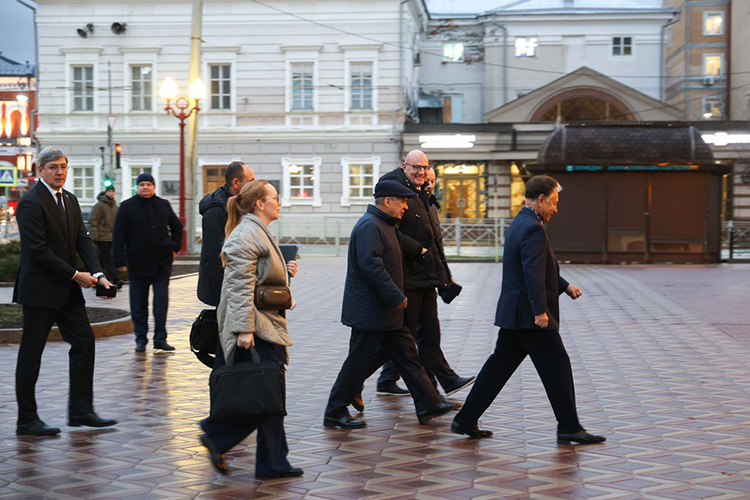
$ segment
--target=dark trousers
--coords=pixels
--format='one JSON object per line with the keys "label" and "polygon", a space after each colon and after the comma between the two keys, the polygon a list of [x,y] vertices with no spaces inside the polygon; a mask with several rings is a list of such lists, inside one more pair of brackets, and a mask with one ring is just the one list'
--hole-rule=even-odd
{"label": "dark trousers", "polygon": [[558,423],[558,432],[567,433],[574,433],[582,430],[576,410],[574,385],[570,360],[558,331],[528,330],[514,330],[500,329],[495,349],[482,368],[462,408],[455,418],[458,423],[467,427],[474,426],[482,414],[488,409],[508,380],[528,354],[529,355],[541,379]]}
{"label": "dark trousers", "polygon": [[39,374],[42,354],[51,328],[56,321],[64,341],[70,344],[69,357],[69,373],[70,389],[68,409],[68,417],[74,417],[93,412],[93,377],[95,353],[94,334],[87,316],[84,299],[77,283],[71,282],[71,289],[68,301],[62,308],[56,309],[23,305],[23,332],[18,352],[15,383],[18,406],[18,425],[24,424],[39,418],[35,396],[35,387]]}
{"label": "dark trousers", "polygon": [[[205,418],[200,424],[206,435],[213,444],[219,453],[225,453],[237,445],[257,429],[256,465],[255,476],[266,478],[277,477],[290,470],[291,466],[287,459],[288,449],[283,422],[284,416],[261,418],[241,417],[235,418],[217,419]],[[255,335],[255,349],[261,359],[274,359],[285,363],[286,357],[284,347],[266,342]],[[235,363],[251,362],[251,351],[238,347]],[[216,356],[214,370],[226,364],[221,345],[217,345]]]}
{"label": "dark trousers", "polygon": [[[437,381],[444,388],[449,387],[454,384],[459,377],[452,369],[445,358],[440,345],[441,337],[440,323],[438,317],[437,293],[436,288],[420,290],[409,290],[405,292],[408,302],[406,313],[407,326],[414,336],[418,349],[420,363],[424,368],[433,385],[437,388]],[[399,373],[393,362],[389,361],[384,365],[378,380],[378,384],[384,384],[395,383],[399,378]]]}
{"label": "dark trousers", "polygon": [[103,271],[106,273],[108,279],[112,284],[116,284],[121,281],[117,270],[114,265],[112,257],[112,242],[108,241],[100,241],[96,243],[99,261]]}
{"label": "dark trousers", "polygon": [[165,342],[167,338],[166,323],[169,299],[168,290],[171,269],[159,268],[156,276],[145,278],[129,278],[129,291],[131,314],[135,332],[136,343],[147,344],[148,320],[148,306],[149,288],[153,286],[153,302],[154,332],[153,339],[154,343]]}
{"label": "dark trousers", "polygon": [[393,360],[411,393],[417,412],[427,410],[439,404],[439,397],[418,360],[417,348],[411,335],[407,329],[391,331],[365,331],[352,328],[349,351],[331,391],[325,412],[326,416],[336,418],[348,415],[347,407],[355,395],[359,392],[364,381],[369,377],[389,358]]}

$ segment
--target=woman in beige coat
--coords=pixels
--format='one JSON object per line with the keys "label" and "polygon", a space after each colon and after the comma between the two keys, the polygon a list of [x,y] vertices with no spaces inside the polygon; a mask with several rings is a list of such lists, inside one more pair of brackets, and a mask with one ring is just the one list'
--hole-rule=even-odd
{"label": "woman in beige coat", "polygon": [[[287,276],[296,274],[296,262],[292,261],[285,265],[283,256],[267,226],[279,217],[280,200],[275,188],[265,181],[257,180],[245,185],[238,195],[229,200],[225,242],[222,248],[222,257],[225,263],[225,271],[218,310],[219,336],[214,371],[223,365],[251,361],[250,346],[254,347],[261,359],[274,359],[287,363],[286,347],[293,345],[287,330],[287,322],[283,311],[258,310],[254,303],[255,286],[259,284],[280,285],[289,283]],[[223,475],[229,472],[223,455],[258,428],[255,476],[261,478],[292,477],[303,475],[302,469],[291,467],[287,459],[288,450],[282,416],[262,419],[248,417],[217,419],[207,418],[200,423],[204,433],[200,438],[202,444],[208,449],[213,466]]]}

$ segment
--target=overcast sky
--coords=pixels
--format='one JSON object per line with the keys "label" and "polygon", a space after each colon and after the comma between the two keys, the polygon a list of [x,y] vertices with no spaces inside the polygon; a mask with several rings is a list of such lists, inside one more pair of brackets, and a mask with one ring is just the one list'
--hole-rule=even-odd
{"label": "overcast sky", "polygon": [[[35,63],[33,10],[17,0],[0,0],[0,51],[4,56],[21,63],[28,61],[33,64]],[[23,0],[28,4],[36,6],[34,2],[27,0]]]}

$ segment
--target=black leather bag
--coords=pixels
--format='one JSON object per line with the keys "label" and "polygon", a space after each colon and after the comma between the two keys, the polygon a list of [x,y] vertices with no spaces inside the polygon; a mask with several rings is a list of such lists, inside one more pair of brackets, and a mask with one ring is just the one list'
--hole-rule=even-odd
{"label": "black leather bag", "polygon": [[201,311],[197,318],[193,322],[190,333],[190,349],[202,363],[209,367],[213,367],[215,353],[218,340],[218,323],[216,309],[206,309]]}
{"label": "black leather bag", "polygon": [[260,360],[256,350],[251,347],[252,362],[237,363],[232,366],[226,365],[212,371],[209,381],[210,389],[210,417],[217,419],[233,417],[243,417],[256,416],[260,417],[283,416],[287,415],[285,401],[285,369],[282,362],[275,360]]}
{"label": "black leather bag", "polygon": [[260,310],[283,310],[291,308],[292,304],[292,299],[291,292],[288,286],[284,285],[256,285],[254,301],[256,308]]}

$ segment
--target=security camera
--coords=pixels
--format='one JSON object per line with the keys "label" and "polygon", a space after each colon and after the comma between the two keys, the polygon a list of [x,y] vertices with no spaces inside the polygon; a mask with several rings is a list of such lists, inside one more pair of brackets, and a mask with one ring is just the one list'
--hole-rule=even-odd
{"label": "security camera", "polygon": [[126,29],[126,23],[120,23],[116,22],[111,25],[111,30],[114,34],[119,35],[125,33]]}
{"label": "security camera", "polygon": [[77,29],[77,34],[82,38],[87,38],[89,34],[93,34],[94,30],[94,25],[90,23],[83,28],[81,28]]}

